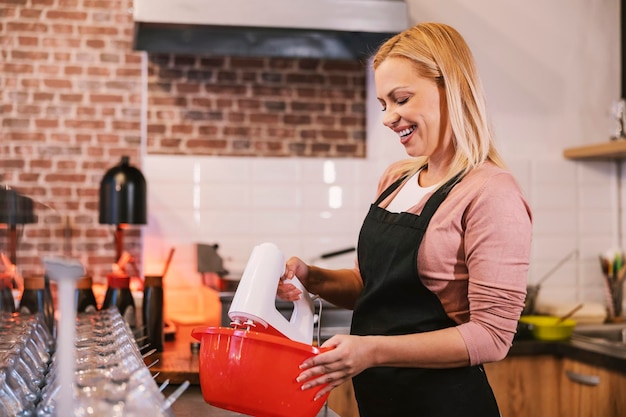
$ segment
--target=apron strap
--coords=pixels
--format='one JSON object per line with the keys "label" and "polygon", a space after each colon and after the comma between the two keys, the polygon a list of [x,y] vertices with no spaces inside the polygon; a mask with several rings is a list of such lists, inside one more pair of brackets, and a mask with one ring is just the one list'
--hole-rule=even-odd
{"label": "apron strap", "polygon": [[406,174],[398,179],[393,183],[386,189],[383,191],[375,202],[374,205],[378,206],[378,205],[394,191],[400,186],[400,184],[407,178]]}

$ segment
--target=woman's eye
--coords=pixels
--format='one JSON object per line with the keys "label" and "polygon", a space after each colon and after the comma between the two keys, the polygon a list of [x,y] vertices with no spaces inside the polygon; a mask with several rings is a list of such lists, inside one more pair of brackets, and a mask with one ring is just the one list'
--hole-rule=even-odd
{"label": "woman's eye", "polygon": [[405,98],[401,98],[397,100],[397,103],[401,105],[406,103],[409,99],[409,97],[403,97]]}
{"label": "woman's eye", "polygon": [[[402,105],[409,101],[410,97],[411,96],[405,96],[407,97],[396,98],[392,100],[392,104],[397,105]],[[387,110],[387,105],[382,101],[380,101],[381,107],[381,111],[383,111],[383,112]]]}

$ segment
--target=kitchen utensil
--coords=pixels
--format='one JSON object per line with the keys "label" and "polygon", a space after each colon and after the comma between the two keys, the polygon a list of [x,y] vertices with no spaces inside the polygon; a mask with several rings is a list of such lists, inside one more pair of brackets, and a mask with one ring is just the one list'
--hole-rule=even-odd
{"label": "kitchen utensil", "polygon": [[311,299],[296,277],[293,282],[303,290],[300,300],[293,303],[293,311],[289,320],[276,309],[276,293],[278,283],[285,270],[285,262],[282,252],[273,243],[264,243],[254,247],[232,301],[228,314],[233,328],[217,327],[195,328],[191,336],[200,341],[199,364],[200,383],[204,400],[214,406],[246,414],[262,417],[313,417],[319,412],[327,397],[314,401],[318,389],[303,391],[296,379],[300,372],[299,366],[304,360],[325,350],[311,345],[313,335],[314,311]]}
{"label": "kitchen utensil", "polygon": [[624,320],[623,313],[623,287],[626,274],[626,266],[624,262],[625,255],[618,249],[613,251],[608,251],[600,255],[600,261],[604,279],[604,287],[606,292],[607,302],[607,322],[621,322]]}
{"label": "kitchen utensil", "polygon": [[217,244],[198,244],[197,245],[197,270],[202,276],[202,284],[217,291],[224,291],[227,285],[223,278],[228,272],[224,266],[224,260],[217,252],[219,245]]}
{"label": "kitchen utensil", "polygon": [[130,265],[133,270],[134,275],[139,278],[140,272],[135,260],[133,256],[127,251],[123,251],[117,262],[112,265],[112,269],[114,273],[125,273],[126,269],[126,265]]}
{"label": "kitchen utensil", "polygon": [[256,417],[312,417],[317,414],[326,400],[327,396],[314,401],[314,396],[319,389],[301,390],[302,382],[297,382],[296,378],[300,372],[299,365],[306,359],[328,349],[320,348],[292,341],[287,338],[241,329],[232,329],[221,327],[194,328],[192,336],[201,341],[199,356],[199,374],[201,388],[204,400],[214,406]]}
{"label": "kitchen utensil", "polygon": [[527,285],[527,292],[525,300],[525,305],[521,315],[531,315],[535,313],[535,307],[538,294],[542,284],[555,272],[573,256],[578,253],[578,249],[575,249],[563,258],[545,274],[534,284]]}
{"label": "kitchen utensil", "polygon": [[254,327],[256,331],[277,335],[281,335],[302,343],[311,344],[313,335],[314,307],[311,299],[307,292],[297,278],[293,278],[293,284],[302,291],[300,299],[295,302],[293,311],[289,320],[282,315],[276,307],[276,293],[278,282],[285,270],[285,259],[279,248],[271,243],[267,242],[256,246],[253,250],[238,286],[228,313],[229,317],[232,321],[232,326],[238,328]]}
{"label": "kitchen utensil", "polygon": [[556,341],[569,339],[576,325],[576,321],[568,318],[563,320],[559,317],[553,316],[544,316],[534,315],[532,316],[522,316],[519,321],[524,324],[528,325],[530,331],[535,339],[546,341]]}
{"label": "kitchen utensil", "polygon": [[556,323],[556,325],[558,325],[565,320],[571,317],[585,305],[581,303],[566,313],[560,316],[559,315],[559,319]]}
{"label": "kitchen utensil", "polygon": [[345,254],[350,253],[356,250],[356,248],[354,247],[349,247],[343,249],[325,253],[319,256],[320,259],[326,259]]}
{"label": "kitchen utensil", "polygon": [[349,256],[345,256],[355,251],[357,247],[351,246],[319,254],[314,257],[309,259],[308,264],[330,269],[341,269],[347,265],[351,265],[355,260]]}
{"label": "kitchen utensil", "polygon": [[173,256],[175,251],[175,249],[173,246],[170,250],[168,257],[165,263],[163,273],[162,271],[161,277],[164,278],[168,270]]}

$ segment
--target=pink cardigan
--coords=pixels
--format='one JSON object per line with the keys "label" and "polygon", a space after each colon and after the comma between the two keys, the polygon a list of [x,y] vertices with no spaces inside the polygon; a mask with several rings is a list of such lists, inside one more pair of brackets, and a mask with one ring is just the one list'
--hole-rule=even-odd
{"label": "pink cardigan", "polygon": [[[459,183],[455,186],[434,215],[428,227],[418,254],[418,266],[420,275],[425,286],[437,295],[449,317],[459,324],[457,328],[465,342],[472,365],[499,360],[505,357],[510,347],[524,303],[529,262],[532,227],[531,211],[517,183],[511,173],[490,163],[486,163],[472,171]],[[380,179],[378,190],[378,195],[398,178],[391,175],[393,164]],[[429,196],[407,211],[419,214]],[[381,206],[386,208],[395,193],[382,202]]]}

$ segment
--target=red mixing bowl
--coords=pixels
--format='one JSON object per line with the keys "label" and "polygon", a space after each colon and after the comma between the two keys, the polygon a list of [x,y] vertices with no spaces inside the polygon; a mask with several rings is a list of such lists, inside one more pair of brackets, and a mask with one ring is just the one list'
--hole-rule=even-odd
{"label": "red mixing bowl", "polygon": [[193,329],[192,336],[201,342],[199,357],[199,372],[201,388],[204,400],[213,406],[258,417],[315,417],[327,399],[327,395],[315,401],[314,396],[323,386],[303,391],[301,385],[296,379],[300,372],[299,365],[306,359],[328,349],[323,349],[291,340],[287,338],[251,331],[220,327],[202,327]]}

